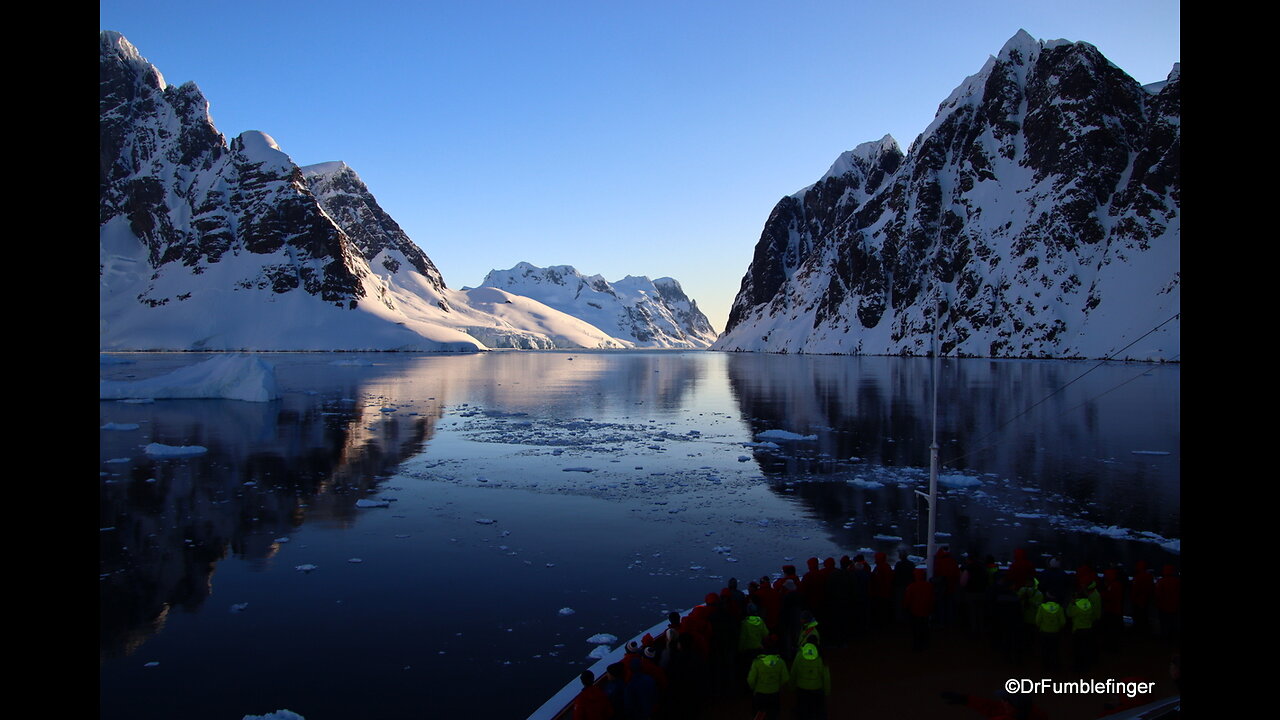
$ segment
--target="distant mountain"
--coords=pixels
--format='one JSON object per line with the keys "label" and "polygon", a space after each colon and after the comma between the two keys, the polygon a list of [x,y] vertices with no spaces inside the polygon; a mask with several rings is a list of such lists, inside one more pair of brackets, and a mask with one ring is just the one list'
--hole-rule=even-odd
{"label": "distant mountain", "polygon": [[1180,78],[1177,64],[1165,82],[1141,86],[1085,42],[1037,41],[1021,30],[976,74],[966,79],[941,105],[934,120],[904,154],[890,136],[843,153],[818,182],[780,201],[766,223],[723,334],[712,349],[818,353],[927,354],[937,312],[944,353],[996,357],[1120,357],[1145,360],[1170,359],[1178,356],[1180,296]]}
{"label": "distant mountain", "polygon": [[523,261],[509,270],[493,270],[485,278],[481,286],[496,288],[535,299],[555,309],[585,321],[632,347],[661,348],[706,348],[716,339],[716,333],[705,316],[684,292],[677,281],[669,277],[652,280],[646,277],[628,276],[611,284],[599,275],[585,276],[571,266],[563,265],[540,268]]}
{"label": "distant mountain", "polygon": [[100,347],[104,350],[373,350],[472,351],[492,347],[622,347],[621,343],[585,323],[529,300],[449,290],[436,267],[379,205],[357,175],[342,162],[299,168],[266,133],[247,131],[228,143],[211,121],[208,102],[193,82],[174,88],[121,34],[104,30],[100,36]]}

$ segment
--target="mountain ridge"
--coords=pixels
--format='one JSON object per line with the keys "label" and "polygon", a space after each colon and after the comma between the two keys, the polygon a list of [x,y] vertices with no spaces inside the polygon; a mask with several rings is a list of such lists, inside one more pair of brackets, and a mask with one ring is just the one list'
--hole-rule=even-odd
{"label": "mountain ridge", "polygon": [[979,357],[1106,357],[1116,352],[1129,359],[1166,360],[1179,355],[1176,321],[1136,348],[1125,345],[1179,314],[1180,161],[1180,67],[1176,65],[1164,83],[1143,88],[1086,42],[1038,41],[1021,30],[940,103],[938,113],[905,154],[887,137],[843,154],[817,183],[780,200],[767,220],[723,333],[712,349],[855,354],[927,354],[937,316],[943,352]]}

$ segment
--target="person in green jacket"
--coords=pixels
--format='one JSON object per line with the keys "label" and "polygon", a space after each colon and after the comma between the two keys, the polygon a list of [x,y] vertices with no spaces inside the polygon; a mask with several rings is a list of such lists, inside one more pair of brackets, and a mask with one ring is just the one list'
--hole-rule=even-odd
{"label": "person in green jacket", "polygon": [[1052,594],[1046,594],[1045,601],[1038,608],[1035,615],[1035,624],[1039,632],[1042,651],[1043,668],[1047,671],[1057,671],[1060,664],[1061,631],[1066,622],[1065,612],[1057,602]]}
{"label": "person in green jacket", "polygon": [[752,613],[741,622],[738,635],[737,658],[734,672],[738,679],[742,677],[741,673],[751,665],[755,659],[763,650],[766,642],[770,635],[770,631],[759,614]]}
{"label": "person in green jacket", "polygon": [[[1072,626],[1072,641],[1075,671],[1086,671],[1092,666],[1096,651],[1095,646],[1094,625],[1098,606],[1092,604],[1087,589],[1081,591],[1076,598],[1067,608],[1066,612]],[[1093,594],[1097,596],[1096,589]]]}
{"label": "person in green jacket", "polygon": [[825,717],[825,702],[831,688],[830,671],[820,656],[818,648],[814,643],[806,643],[799,650],[792,664],[790,683],[796,691],[797,720],[820,720]]}
{"label": "person in green jacket", "polygon": [[785,662],[770,648],[760,652],[752,664],[747,677],[748,684],[753,694],[753,709],[758,713],[763,712],[766,720],[776,720],[780,712],[780,696],[782,688],[791,678]]}
{"label": "person in green jacket", "polygon": [[1036,617],[1039,607],[1044,603],[1044,594],[1039,587],[1039,581],[1033,577],[1028,577],[1021,588],[1017,589],[1016,594],[1021,605],[1023,621],[1022,632],[1016,637],[1019,645],[1017,655],[1024,657],[1029,655],[1033,643],[1033,639],[1037,634]]}

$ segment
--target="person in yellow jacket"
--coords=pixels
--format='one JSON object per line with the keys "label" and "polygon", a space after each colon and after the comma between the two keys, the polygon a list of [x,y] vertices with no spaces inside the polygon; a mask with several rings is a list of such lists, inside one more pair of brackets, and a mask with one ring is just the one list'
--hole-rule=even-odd
{"label": "person in yellow jacket", "polygon": [[767,640],[770,636],[770,631],[760,615],[754,613],[742,620],[739,628],[736,663],[734,667],[734,673],[738,678],[742,678],[742,672],[750,667],[754,660],[763,650]]}
{"label": "person in yellow jacket", "polygon": [[792,664],[790,684],[796,690],[797,720],[822,720],[825,716],[825,701],[831,690],[830,671],[820,656],[818,648],[814,643],[805,643],[799,650]]}
{"label": "person in yellow jacket", "polygon": [[[1095,621],[1099,614],[1097,605],[1091,602],[1087,588],[1081,591],[1078,596],[1067,608],[1066,612],[1072,627],[1072,641],[1075,671],[1087,671],[1092,665],[1096,654],[1094,628]],[[1092,595],[1098,595],[1095,589]]]}
{"label": "person in yellow jacket", "polygon": [[1065,612],[1057,602],[1052,594],[1045,594],[1045,601],[1038,607],[1035,617],[1035,624],[1039,632],[1042,651],[1043,668],[1047,671],[1055,671],[1059,669],[1060,661],[1061,632],[1066,622]]}
{"label": "person in yellow jacket", "polygon": [[790,676],[787,666],[780,656],[773,652],[772,643],[770,648],[761,651],[752,664],[747,677],[748,684],[753,694],[753,708],[758,714],[763,712],[766,720],[777,720],[780,712],[780,695],[783,686],[788,683]]}
{"label": "person in yellow jacket", "polygon": [[1038,580],[1033,577],[1028,577],[1025,581],[1024,585],[1016,590],[1016,594],[1021,606],[1023,622],[1021,632],[1017,635],[1018,651],[1018,656],[1029,655],[1037,632],[1036,616],[1039,608],[1044,602],[1044,594],[1040,588]]}

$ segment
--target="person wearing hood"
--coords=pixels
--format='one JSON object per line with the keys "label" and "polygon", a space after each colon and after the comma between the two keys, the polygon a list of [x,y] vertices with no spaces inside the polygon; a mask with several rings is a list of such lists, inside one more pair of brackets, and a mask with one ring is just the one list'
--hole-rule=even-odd
{"label": "person wearing hood", "polygon": [[1023,630],[1018,637],[1018,643],[1015,653],[1020,657],[1024,655],[1024,650],[1029,651],[1033,644],[1033,640],[1037,635],[1037,614],[1045,599],[1045,593],[1041,590],[1039,581],[1032,577],[1024,582],[1023,586],[1017,589],[1016,594],[1022,609]]}
{"label": "person wearing hood", "polygon": [[1095,608],[1085,589],[1081,589],[1077,596],[1066,608],[1066,613],[1071,625],[1072,648],[1076,672],[1083,672],[1091,669],[1096,654],[1094,628]]}
{"label": "person wearing hood", "polygon": [[796,715],[799,720],[820,720],[825,717],[825,704],[831,690],[830,670],[820,656],[818,647],[811,643],[804,643],[795,657],[790,670],[790,683],[796,693]]}
{"label": "person wearing hood", "polygon": [[942,546],[935,555],[934,569],[935,573],[934,579],[938,603],[935,620],[940,627],[947,627],[953,621],[955,600],[958,589],[961,572],[957,560],[949,551],[948,547]]}
{"label": "person wearing hood", "polygon": [[1021,587],[1027,580],[1034,576],[1035,572],[1035,568],[1023,548],[1017,548],[1014,552],[1014,558],[1006,573],[1006,577],[1008,577],[1012,587],[1017,588]]}
{"label": "person wearing hood", "polygon": [[1048,672],[1053,672],[1058,670],[1060,666],[1061,646],[1061,632],[1066,622],[1065,612],[1051,593],[1044,595],[1045,599],[1036,610],[1035,619],[1035,624],[1039,634],[1042,653],[1043,669]]}
{"label": "person wearing hood", "polygon": [[914,572],[914,581],[907,587],[904,597],[904,602],[911,625],[912,631],[912,649],[918,652],[927,649],[929,645],[929,630],[930,618],[934,610],[935,599],[933,586],[926,577],[926,570],[918,567]]}
{"label": "person wearing hood", "polygon": [[779,716],[781,706],[780,697],[783,686],[788,683],[790,676],[786,663],[773,650],[773,643],[769,647],[761,651],[752,663],[747,676],[747,682],[752,694],[754,710],[758,713],[763,713],[766,720],[776,720]]}

